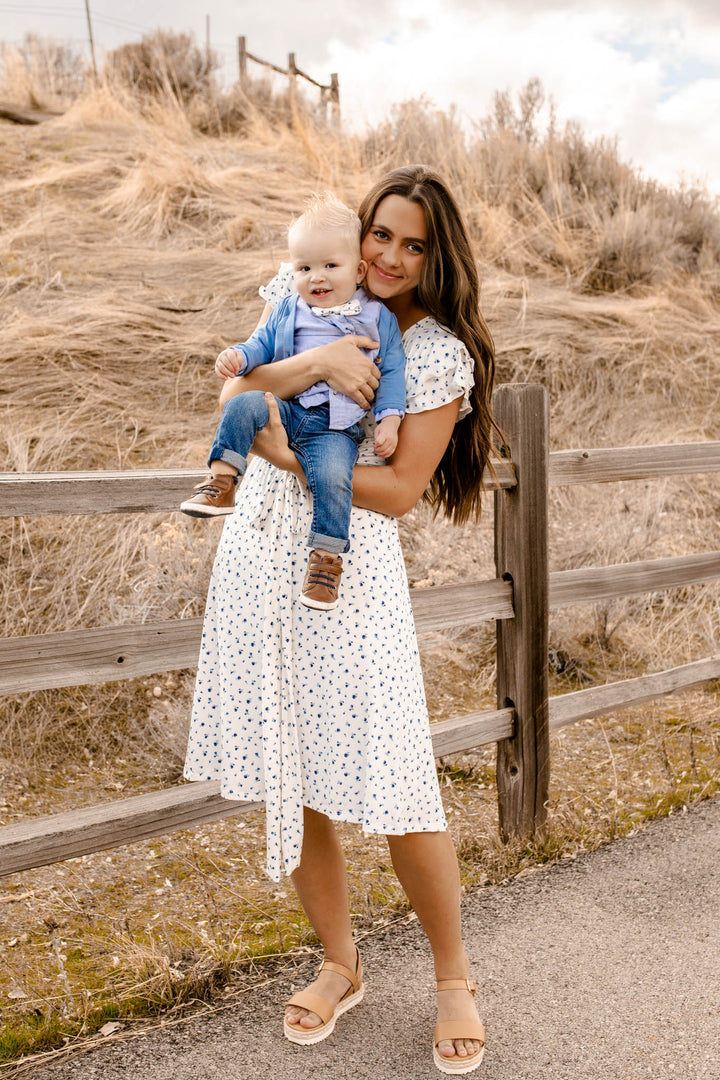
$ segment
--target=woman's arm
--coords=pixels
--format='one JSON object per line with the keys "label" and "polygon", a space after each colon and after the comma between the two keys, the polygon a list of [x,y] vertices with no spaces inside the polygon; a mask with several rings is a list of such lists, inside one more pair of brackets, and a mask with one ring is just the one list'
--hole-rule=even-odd
{"label": "woman's arm", "polygon": [[448,445],[459,410],[461,397],[435,409],[406,415],[399,429],[398,445],[390,463],[383,467],[373,466],[356,466],[353,475],[353,505],[398,518],[409,511],[422,496]]}
{"label": "woman's arm", "polygon": [[[400,517],[410,510],[422,496],[446,449],[458,414],[461,397],[435,409],[406,415],[400,427],[397,448],[390,463],[384,466],[356,466],[353,473],[353,504],[389,516]],[[281,422],[277,405],[272,396],[268,396],[269,423],[256,436],[253,451],[279,468],[293,473],[304,482],[305,475],[296,455],[289,447],[285,430]]]}
{"label": "woman's arm", "polygon": [[257,367],[246,375],[226,380],[220,396],[221,407],[233,396],[251,390],[261,390],[285,399],[296,396],[317,382],[325,381],[334,389],[356,401],[362,408],[369,408],[379,383],[380,369],[360,349],[377,347],[378,343],[369,338],[353,335],[348,335],[294,356]]}

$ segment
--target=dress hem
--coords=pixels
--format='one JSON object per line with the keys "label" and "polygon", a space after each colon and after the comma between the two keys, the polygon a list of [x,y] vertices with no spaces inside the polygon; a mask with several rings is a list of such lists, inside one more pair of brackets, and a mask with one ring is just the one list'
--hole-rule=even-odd
{"label": "dress hem", "polygon": [[[350,816],[311,803],[304,798],[301,805],[327,817],[331,821],[360,827],[364,835],[373,836],[401,836],[413,833],[446,832],[449,827],[445,818],[441,827],[437,822],[427,825],[393,829],[375,828],[357,815]],[[220,797],[227,801],[260,803],[265,807],[265,797],[261,794],[234,794],[230,795],[220,791]],[[217,774],[191,777],[184,773],[184,779],[190,783],[198,783],[219,780]]]}

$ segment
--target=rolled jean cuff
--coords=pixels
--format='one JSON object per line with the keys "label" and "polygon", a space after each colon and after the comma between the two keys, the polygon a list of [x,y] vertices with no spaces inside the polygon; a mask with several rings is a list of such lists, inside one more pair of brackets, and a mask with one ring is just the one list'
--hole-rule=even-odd
{"label": "rolled jean cuff", "polygon": [[247,459],[240,454],[234,451],[215,444],[211,449],[207,463],[209,467],[213,461],[220,460],[224,461],[238,469],[238,471],[242,476],[245,472],[247,467]]}
{"label": "rolled jean cuff", "polygon": [[333,554],[341,554],[347,552],[350,546],[349,540],[327,536],[316,532],[310,532],[307,543],[310,548],[315,549],[321,549],[329,552]]}

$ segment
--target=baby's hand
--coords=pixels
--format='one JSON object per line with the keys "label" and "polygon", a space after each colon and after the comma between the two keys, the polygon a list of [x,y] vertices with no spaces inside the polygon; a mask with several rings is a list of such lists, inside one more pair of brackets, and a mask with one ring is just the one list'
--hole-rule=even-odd
{"label": "baby's hand", "polygon": [[242,360],[242,355],[240,351],[232,347],[226,349],[218,355],[215,364],[215,371],[217,375],[223,379],[228,379],[237,376]]}
{"label": "baby's hand", "polygon": [[374,449],[376,455],[383,458],[389,458],[394,452],[396,448],[398,440],[398,431],[402,417],[395,415],[390,415],[385,417],[375,426]]}

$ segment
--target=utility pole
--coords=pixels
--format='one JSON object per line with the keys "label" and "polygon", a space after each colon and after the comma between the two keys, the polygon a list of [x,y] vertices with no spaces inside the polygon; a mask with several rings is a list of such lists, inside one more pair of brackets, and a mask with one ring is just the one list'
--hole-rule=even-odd
{"label": "utility pole", "polygon": [[98,75],[92,27],[89,3],[89,0],[85,0],[85,4],[87,19],[89,38],[91,53],[93,70],[95,82],[98,83]]}

